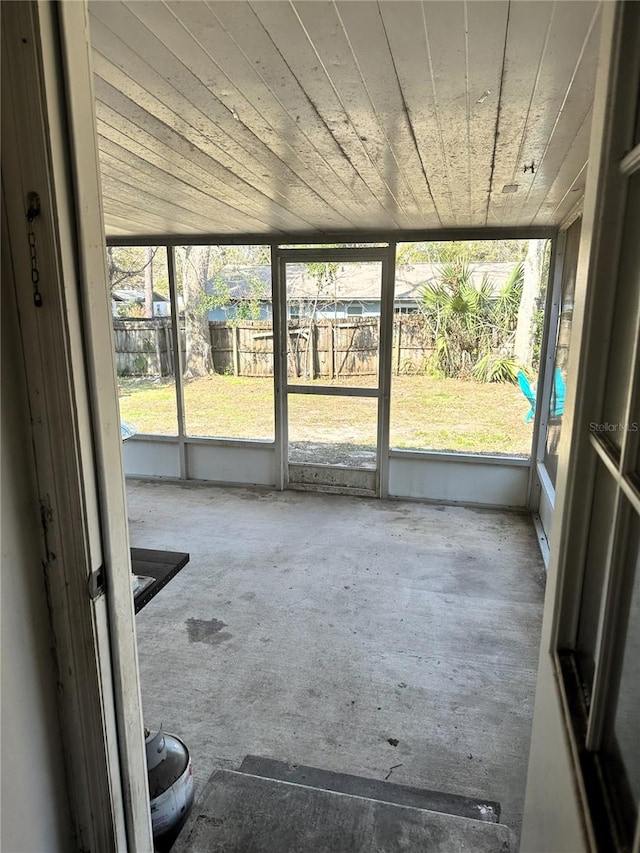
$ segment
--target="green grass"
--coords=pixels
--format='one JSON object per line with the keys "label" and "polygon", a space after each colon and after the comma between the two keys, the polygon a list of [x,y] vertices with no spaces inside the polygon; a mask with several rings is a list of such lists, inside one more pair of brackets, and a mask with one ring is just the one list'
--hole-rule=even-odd
{"label": "green grass", "polygon": [[[419,376],[398,376],[392,382],[390,441],[392,447],[484,453],[527,455],[530,451],[532,425],[523,422],[529,407],[517,386],[506,384],[487,384],[455,379],[435,379]],[[192,435],[272,440],[274,436],[273,384],[269,378],[213,376],[185,382],[184,391],[187,432]],[[291,440],[341,444],[346,443],[369,447],[375,442],[375,402],[368,399],[298,395],[292,400],[289,427]],[[121,417],[134,425],[140,433],[177,434],[174,381],[120,379]],[[335,380],[322,383],[332,385],[342,384]]]}

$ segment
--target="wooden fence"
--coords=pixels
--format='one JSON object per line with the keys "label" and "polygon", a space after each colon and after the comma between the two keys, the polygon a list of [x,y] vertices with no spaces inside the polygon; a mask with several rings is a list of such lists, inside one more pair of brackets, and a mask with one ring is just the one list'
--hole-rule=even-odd
{"label": "wooden fence", "polygon": [[[321,379],[376,375],[380,332],[379,317],[326,320],[311,323],[291,319],[288,325],[288,370],[290,378]],[[214,368],[217,373],[238,376],[268,377],[273,375],[273,336],[271,322],[246,320],[233,322],[219,321],[209,323]],[[117,371],[119,376],[169,376],[174,374],[172,329],[169,317],[150,320],[116,318],[114,323]],[[395,374],[424,373],[427,361],[434,351],[433,337],[420,315],[395,315],[393,325],[392,369]],[[186,349],[184,326],[181,322],[181,345],[184,358]]]}
{"label": "wooden fence", "polygon": [[118,376],[171,376],[174,372],[171,322],[169,318],[141,319],[128,319],[114,318],[113,323],[115,343],[116,367]]}

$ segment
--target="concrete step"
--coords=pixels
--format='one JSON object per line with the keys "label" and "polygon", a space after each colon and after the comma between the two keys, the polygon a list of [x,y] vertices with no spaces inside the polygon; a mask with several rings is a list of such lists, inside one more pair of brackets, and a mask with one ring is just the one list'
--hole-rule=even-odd
{"label": "concrete step", "polygon": [[174,848],[175,853],[415,853],[515,853],[516,848],[512,832],[503,825],[340,793],[235,771],[219,770],[214,773]]}
{"label": "concrete step", "polygon": [[474,799],[459,795],[402,785],[391,782],[335,772],[303,765],[292,764],[275,759],[247,754],[238,771],[253,775],[366,798],[378,801],[424,809],[498,824],[500,815],[500,804],[494,801]]}

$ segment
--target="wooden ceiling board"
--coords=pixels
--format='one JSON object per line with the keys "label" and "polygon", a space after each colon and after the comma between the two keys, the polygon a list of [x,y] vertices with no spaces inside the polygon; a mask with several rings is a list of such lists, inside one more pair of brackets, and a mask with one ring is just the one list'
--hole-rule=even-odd
{"label": "wooden ceiling board", "polygon": [[142,156],[146,150],[150,149],[183,163],[195,163],[209,173],[209,181],[214,184],[220,199],[235,207],[237,197],[244,199],[242,206],[249,211],[265,208],[276,211],[288,222],[306,223],[304,227],[310,227],[309,223],[287,210],[280,202],[287,200],[272,189],[270,196],[260,192],[248,181],[228,169],[210,153],[211,148],[205,140],[200,148],[176,128],[145,111],[132,100],[120,94],[117,88],[97,77],[95,87],[98,100],[96,110],[98,119],[108,116],[107,121],[124,136],[123,145],[128,145],[127,140],[135,140],[141,146]]}
{"label": "wooden ceiling board", "polygon": [[[405,227],[414,227],[421,218],[420,204],[412,185],[391,146],[385,129],[373,103],[347,31],[336,5],[311,0],[292,4],[308,41],[321,63],[321,70],[329,85],[327,102],[318,104],[334,120],[347,120],[354,129],[371,162],[381,178],[385,191],[385,206],[396,210]],[[387,46],[380,41],[380,28],[376,27],[377,5],[369,0],[360,0],[358,7],[360,11],[360,29],[365,31],[371,41],[370,48],[380,62],[384,63]],[[402,119],[397,108],[391,114],[400,125]],[[405,157],[409,158],[410,152],[405,150]]]}
{"label": "wooden ceiling board", "polygon": [[[309,224],[297,218],[271,200],[259,194],[250,195],[243,191],[246,185],[238,180],[239,187],[228,185],[229,175],[217,164],[208,172],[195,162],[193,152],[161,145],[155,137],[150,137],[134,125],[113,127],[101,114],[106,110],[102,104],[98,114],[97,127],[100,146],[103,139],[117,146],[122,158],[132,157],[149,165],[156,165],[175,185],[196,186],[221,205],[225,204],[229,209],[240,212],[244,217],[262,223],[261,228],[276,227],[285,231],[295,228],[308,228]],[[143,186],[145,182],[145,171],[140,165],[140,179]],[[200,207],[202,215],[206,215],[207,207]],[[220,170],[220,178],[215,174]]]}
{"label": "wooden ceiling board", "polygon": [[[97,50],[105,56],[117,55],[127,70],[127,76],[117,78],[117,88],[150,116],[175,129],[196,147],[208,153],[228,170],[266,194],[279,195],[286,201],[293,193],[311,218],[325,218],[331,228],[348,228],[349,222],[334,212],[330,204],[301,182],[287,164],[280,160],[240,122],[234,119],[231,113],[144,25],[124,4],[115,2],[98,2],[94,11],[95,20],[92,24],[92,40]],[[118,72],[114,64],[98,73],[108,82],[116,83],[112,75]],[[106,13],[109,23],[108,27],[97,17]],[[136,10],[139,3],[133,2],[130,9]],[[160,10],[164,4],[154,3]]]}
{"label": "wooden ceiling board", "polygon": [[[548,11],[548,3],[526,2],[512,4],[513,19],[508,36],[503,89],[504,114],[500,118],[500,130],[512,127],[520,127],[518,143],[501,145],[502,133],[499,139],[496,166],[496,181],[491,201],[500,211],[499,225],[509,222],[525,225],[531,224],[531,212],[540,206],[558,167],[563,161],[592,101],[597,53],[597,35],[598,5],[591,2],[557,2]],[[524,118],[518,110],[518,90],[525,85],[527,112]],[[522,55],[523,47],[533,43],[539,51],[538,61],[527,54]],[[518,192],[498,198],[505,184],[519,184]],[[522,80],[522,67],[531,71],[529,85]],[[534,173],[523,170],[534,163]],[[585,62],[586,46],[592,47]]]}
{"label": "wooden ceiling board", "polygon": [[486,223],[495,161],[495,150],[499,109],[502,98],[501,83],[503,76],[505,56],[505,44],[512,3],[476,0],[465,4],[466,60],[466,87],[467,135],[466,146],[469,156],[468,221]]}
{"label": "wooden ceiling board", "polygon": [[202,182],[189,171],[180,167],[175,159],[171,162],[157,157],[153,151],[146,150],[144,160],[140,155],[140,147],[133,144],[131,151],[124,147],[122,134],[98,120],[98,132],[101,162],[104,155],[112,157],[122,163],[124,168],[135,171],[138,180],[142,177],[152,184],[156,180],[170,187],[175,191],[182,191],[190,195],[196,209],[207,210],[213,202],[232,221],[244,222],[247,228],[251,222],[256,231],[269,229],[268,217],[262,220],[241,207],[232,207],[220,201],[216,193],[216,187],[207,175]]}
{"label": "wooden ceiling board", "polygon": [[[553,93],[554,101],[552,107],[547,101],[547,112],[550,118],[555,113],[553,124],[546,138],[532,134],[531,147],[539,150],[531,156],[535,163],[535,172],[530,182],[517,219],[518,224],[527,225],[533,221],[545,197],[585,120],[591,113],[600,36],[599,25],[599,8],[593,12],[586,33],[573,21],[573,27],[584,35],[579,45],[569,79],[561,77],[562,87]],[[566,38],[557,42],[553,49],[555,54],[562,53],[561,47],[566,46]],[[580,169],[584,161],[580,156],[575,163]],[[560,3],[562,10],[565,6],[578,4]],[[560,75],[554,75],[553,80],[558,81]],[[551,90],[551,79],[547,88]],[[590,4],[585,4],[588,9]]]}
{"label": "wooden ceiling board", "polygon": [[[505,51],[505,65],[501,88],[500,107],[497,129],[494,169],[486,221],[490,225],[502,225],[506,220],[506,215],[524,195],[523,165],[527,152],[524,145],[528,126],[531,121],[537,121],[534,104],[555,10],[555,2],[523,0],[511,5]],[[503,194],[504,185],[519,185],[518,194]]]}
{"label": "wooden ceiling board", "polygon": [[[453,209],[453,225],[461,226],[469,222],[470,192],[470,160],[467,146],[468,122],[466,88],[467,84],[465,22],[465,3],[455,2],[437,2],[421,4],[423,11],[423,35],[428,56],[429,76],[424,79],[425,98],[430,88],[437,119],[435,124],[441,136],[439,146],[445,159],[446,169],[450,184]],[[396,46],[396,51],[403,51],[401,39]],[[387,18],[395,13],[390,7]]]}
{"label": "wooden ceiling board", "polygon": [[446,148],[440,123],[440,114],[437,108],[437,93],[432,72],[429,36],[426,25],[424,4],[409,0],[393,0],[393,2],[380,2],[380,8],[405,106],[421,161],[427,176],[439,224],[444,227],[453,227],[456,223],[455,189],[449,175]]}
{"label": "wooden ceiling board", "polygon": [[[380,135],[382,151],[371,149],[372,140],[369,135],[363,142],[369,149],[372,157],[382,166],[385,183],[391,187],[396,198],[400,196],[402,183],[406,189],[407,207],[417,225],[423,225],[426,218],[436,227],[441,224],[406,106],[379,5],[375,3],[355,3],[349,1],[336,3],[337,13],[355,64],[347,67],[349,72],[358,76],[371,110],[371,119],[376,133]],[[360,120],[349,107],[352,121]],[[337,74],[332,74],[333,81],[338,84]],[[342,84],[351,82],[346,74]],[[351,101],[345,96],[343,100],[350,105]]]}
{"label": "wooden ceiling board", "polygon": [[[342,188],[337,189],[348,199],[353,199],[352,206],[361,217],[365,210],[372,218],[377,227],[393,227],[393,222],[385,209],[353,166],[322,118],[305,90],[274,43],[260,20],[248,4],[234,0],[231,2],[218,2],[208,5],[223,30],[254,69],[264,88],[275,98],[289,117],[297,134],[304,138],[326,165],[327,169],[334,173]],[[253,97],[263,99],[262,91],[251,86]]]}
{"label": "wooden ceiling board", "polygon": [[[211,234],[313,235],[448,228],[557,225],[575,205],[584,182],[599,33],[599,4],[594,0],[380,0],[206,0],[90,0],[98,130],[107,232],[124,236]],[[519,185],[516,193],[502,192],[509,183]],[[523,166],[534,162],[534,173],[524,173]]]}
{"label": "wooden ceiling board", "polygon": [[[380,132],[371,129],[371,109],[369,104],[364,105],[365,118],[358,124],[364,125],[367,118],[367,127],[359,128],[354,124],[329,72],[335,70],[335,63],[346,62],[354,64],[342,32],[341,43],[347,54],[336,57],[332,69],[327,68],[329,45],[326,45],[324,60],[318,50],[320,46],[307,34],[293,4],[262,0],[251,6],[295,76],[299,80],[318,114],[329,129],[354,170],[366,183],[379,204],[388,212],[395,228],[409,228],[412,222],[384,178],[382,168],[371,155],[372,142],[367,134],[374,133],[373,145],[381,145]],[[316,31],[315,38],[331,42],[334,36],[338,39],[341,30],[338,19],[330,4],[326,2],[325,7],[332,26],[327,33],[327,23],[323,26],[324,34]],[[319,5],[312,0],[306,6],[315,7]],[[307,19],[312,17],[313,7],[307,12]]]}
{"label": "wooden ceiling board", "polygon": [[539,205],[532,217],[537,221],[546,221],[547,224],[558,221],[558,217],[562,216],[562,211],[573,206],[578,199],[584,194],[590,137],[592,109],[587,113],[570,146],[561,165],[557,170],[543,200]]}
{"label": "wooden ceiling board", "polygon": [[[161,218],[161,210],[174,211],[181,223],[198,232],[203,232],[207,230],[207,218],[202,216],[196,211],[174,199],[170,205],[166,205],[163,196],[162,189],[157,186],[141,188],[138,182],[132,182],[121,172],[114,170],[108,163],[101,166],[102,179],[105,190],[109,190],[110,197],[117,197],[121,199],[123,204],[127,205],[132,213],[135,209],[144,213],[151,211]],[[221,232],[226,234],[229,228],[223,227]],[[172,214],[165,214],[165,219]]]}
{"label": "wooden ceiling board", "polygon": [[112,154],[108,147],[102,146],[100,156],[102,173],[121,178],[134,188],[140,185],[140,175],[144,175],[147,179],[144,186],[153,188],[153,193],[165,207],[176,203],[191,211],[206,210],[206,224],[212,230],[230,231],[243,227],[256,232],[263,230],[267,227],[266,223],[256,220],[240,211],[232,209],[215,198],[182,182],[177,183],[153,166],[132,158],[131,163],[120,157],[120,150]]}
{"label": "wooden ceiling board", "polygon": [[[212,16],[209,7],[203,3],[180,3],[171,7],[161,7],[155,2],[136,2],[135,9],[137,17],[201,84],[198,89],[207,90],[207,100],[214,91],[217,103],[225,108],[221,118],[226,120],[229,113],[235,118],[235,123],[249,131],[249,137],[259,142],[251,148],[253,152],[265,148],[278,159],[289,182],[294,174],[300,185],[294,187],[295,192],[308,189],[307,203],[321,203],[317,214],[323,216],[340,214],[343,218],[341,227],[353,227],[355,214],[343,200],[345,188],[335,180],[335,175],[304,137],[297,129],[270,90],[261,91],[262,100],[257,109],[252,102],[253,89],[263,89],[261,82],[235,45],[230,41]],[[247,132],[237,134],[239,142],[246,143]],[[237,85],[233,79],[233,68],[240,79]]]}
{"label": "wooden ceiling board", "polygon": [[[164,214],[151,211],[140,202],[136,200],[131,204],[123,200],[124,196],[120,194],[120,187],[115,185],[107,176],[102,176],[102,191],[103,203],[109,212],[110,221],[123,227],[130,226],[132,236],[143,232],[137,230],[138,224],[142,221],[146,222],[147,234],[204,233],[199,227],[192,227],[180,218],[180,212],[178,208],[171,207]],[[111,233],[107,230],[107,237]]]}
{"label": "wooden ceiling board", "polygon": [[286,209],[280,202],[286,200],[274,192],[270,196],[258,191],[248,182],[225,167],[209,154],[198,147],[169,125],[146,113],[131,100],[119,97],[116,89],[98,77],[95,84],[98,101],[96,107],[98,123],[102,118],[122,135],[121,144],[126,148],[133,140],[142,157],[146,157],[147,149],[192,169],[199,166],[208,177],[207,181],[216,187],[216,192],[221,199],[232,206],[247,210],[252,215],[260,216],[260,212],[274,215],[286,230],[298,228],[305,230],[311,227],[310,223]]}
{"label": "wooden ceiling board", "polygon": [[[361,182],[361,194],[358,198],[352,193],[347,179],[332,165],[339,151],[332,136],[312,109],[301,88],[249,6],[243,3],[186,3],[181,1],[168,4],[194,39],[198,40],[209,57],[216,57],[216,66],[224,69],[224,84],[216,87],[214,82],[209,84],[233,113],[258,137],[273,148],[274,143],[283,147],[273,151],[296,168],[296,172],[325,198],[330,198],[335,207],[355,226],[361,222],[364,201],[372,202],[365,184]],[[232,17],[233,10],[244,25],[241,30],[242,46],[238,43],[220,19],[221,7],[233,7],[226,17]],[[290,108],[284,104],[292,90],[294,95]],[[311,123],[316,138],[310,139],[307,121]]]}
{"label": "wooden ceiling board", "polygon": [[549,210],[547,216],[549,223],[563,223],[575,208],[581,205],[583,200],[588,160],[586,160],[582,168],[575,177],[569,189],[565,191],[563,195],[554,208]]}

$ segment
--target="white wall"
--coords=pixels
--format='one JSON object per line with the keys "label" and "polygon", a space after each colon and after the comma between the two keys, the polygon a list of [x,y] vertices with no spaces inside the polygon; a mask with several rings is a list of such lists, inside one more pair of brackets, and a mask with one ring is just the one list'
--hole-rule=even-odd
{"label": "white wall", "polygon": [[1,803],[0,848],[4,853],[53,853],[74,850],[56,707],[56,684],[42,564],[42,539],[34,484],[28,415],[17,329],[17,319],[11,280],[3,267],[2,283],[1,476],[1,666],[2,680],[1,711]]}

